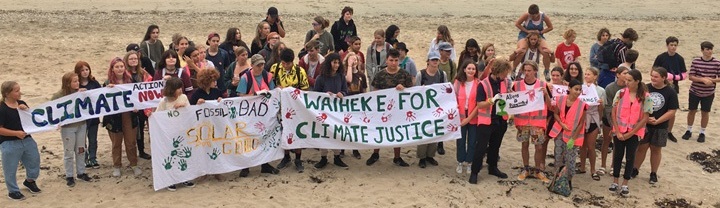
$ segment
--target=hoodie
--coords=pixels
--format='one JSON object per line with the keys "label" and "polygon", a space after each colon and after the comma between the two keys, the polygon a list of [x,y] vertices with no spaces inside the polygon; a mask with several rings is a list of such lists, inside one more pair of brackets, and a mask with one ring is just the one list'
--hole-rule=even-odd
{"label": "hoodie", "polygon": [[352,19],[346,24],[342,17],[332,25],[330,33],[332,34],[334,40],[335,50],[337,52],[341,51],[346,51],[349,46],[347,42],[351,36],[357,36],[357,30],[353,20]]}

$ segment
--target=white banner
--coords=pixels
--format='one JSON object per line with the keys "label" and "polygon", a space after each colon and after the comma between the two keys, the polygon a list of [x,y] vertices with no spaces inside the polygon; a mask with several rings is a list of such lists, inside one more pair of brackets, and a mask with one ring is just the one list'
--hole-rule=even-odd
{"label": "white banner", "polygon": [[187,181],[208,174],[221,174],[245,168],[257,166],[283,157],[283,151],[280,147],[280,133],[282,128],[277,117],[280,101],[279,90],[273,90],[266,96],[245,97],[225,99],[220,102],[214,101],[208,101],[202,105],[184,107],[177,110],[163,111],[153,113],[149,120],[152,149],[153,184],[156,191],[171,185]]}
{"label": "white banner", "polygon": [[[599,97],[596,90],[595,85],[588,86],[584,84],[582,86],[582,93],[579,97],[582,101],[591,106],[595,106],[599,105]],[[553,93],[552,91],[553,98],[555,98],[562,95],[567,95],[568,91],[568,87],[567,86],[559,85],[553,85]]]}
{"label": "white banner", "polygon": [[544,96],[542,88],[535,88],[537,89],[501,94],[497,94],[495,99],[496,111],[498,115],[511,114],[513,115],[541,110],[545,108],[545,103]]}
{"label": "white banner", "polygon": [[341,98],[331,96],[327,93],[301,91],[291,88],[284,88],[281,95],[283,102],[281,117],[283,128],[282,145],[283,149],[310,148],[337,149],[366,149],[409,146],[457,139],[461,137],[460,130],[460,118],[458,110],[456,96],[450,83],[407,88],[402,91],[394,89],[387,89]]}
{"label": "white banner", "polygon": [[42,104],[34,107],[26,111],[19,111],[20,116],[23,128],[26,133],[31,134],[45,131],[54,130],[63,125],[114,114],[136,110],[140,110],[157,106],[163,97],[162,92],[164,85],[164,81],[148,82],[116,85],[112,88],[106,87],[75,93]]}

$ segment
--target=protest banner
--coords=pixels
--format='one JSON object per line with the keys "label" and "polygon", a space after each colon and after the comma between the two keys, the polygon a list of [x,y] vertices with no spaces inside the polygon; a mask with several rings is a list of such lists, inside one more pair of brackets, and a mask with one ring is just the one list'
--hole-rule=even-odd
{"label": "protest banner", "polygon": [[[599,105],[599,101],[600,99],[598,95],[596,90],[595,85],[588,86],[584,84],[582,86],[582,92],[580,96],[579,97],[582,101],[591,106],[595,106]],[[568,87],[567,86],[559,85],[553,85],[553,90],[552,94],[554,98],[558,97],[562,95],[567,95],[568,91]]]}
{"label": "protest banner", "polygon": [[545,101],[542,87],[534,89],[523,91],[509,93],[499,94],[496,95],[497,99],[495,99],[496,111],[498,115],[506,115],[508,114],[513,115],[541,110],[545,108]]}
{"label": "protest banner", "polygon": [[267,96],[244,97],[225,99],[220,102],[214,101],[208,101],[204,104],[185,107],[175,110],[162,111],[153,113],[149,120],[150,134],[152,151],[153,183],[155,191],[171,185],[187,181],[208,174],[220,174],[260,165],[283,157],[283,151],[280,147],[280,133],[282,129],[277,117],[280,107],[280,90],[274,90],[269,92]]}
{"label": "protest banner", "polygon": [[140,110],[157,106],[163,97],[162,90],[164,87],[164,81],[149,82],[115,85],[113,88],[105,87],[86,91],[78,92],[47,102],[24,111],[19,111],[19,113],[23,128],[26,133],[31,134],[45,131],[54,130],[63,125],[114,114],[136,110]]}
{"label": "protest banner", "polygon": [[291,88],[284,88],[281,94],[283,103],[281,114],[283,128],[282,145],[283,149],[310,148],[337,149],[366,149],[409,146],[457,139],[461,137],[460,131],[460,117],[458,112],[456,96],[450,83],[432,85],[407,88],[401,91],[394,89],[381,90],[342,98],[319,92],[306,92]]}

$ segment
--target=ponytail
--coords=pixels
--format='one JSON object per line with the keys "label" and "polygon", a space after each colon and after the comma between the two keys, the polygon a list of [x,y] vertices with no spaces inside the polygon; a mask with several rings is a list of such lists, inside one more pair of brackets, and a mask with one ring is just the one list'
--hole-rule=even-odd
{"label": "ponytail", "polygon": [[655,67],[651,70],[654,71],[660,75],[664,81],[665,84],[667,85],[671,85],[670,81],[668,79],[668,72],[665,68],[661,67]]}
{"label": "ponytail", "polygon": [[636,94],[637,99],[641,102],[644,102],[645,98],[645,95],[648,91],[647,86],[642,81],[642,75],[640,71],[638,70],[630,70],[629,69],[628,74],[632,76],[633,80],[638,81],[638,84]]}

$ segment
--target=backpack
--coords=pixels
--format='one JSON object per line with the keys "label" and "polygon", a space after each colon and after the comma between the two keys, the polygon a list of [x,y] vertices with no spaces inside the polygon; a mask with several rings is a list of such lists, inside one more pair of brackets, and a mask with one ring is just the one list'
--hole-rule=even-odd
{"label": "backpack", "polygon": [[[423,85],[427,82],[429,74],[427,74],[426,69],[422,69],[424,70],[421,70],[421,76],[420,83],[421,87]],[[440,79],[443,81],[440,83],[445,82],[445,75],[444,71],[438,69],[438,73],[440,74]]]}
{"label": "backpack", "polygon": [[[251,89],[252,87],[255,82],[254,80],[254,76],[252,74],[251,70],[246,70],[245,74],[247,82],[246,89],[248,90],[244,93],[247,94],[251,91]],[[270,82],[268,72],[264,70],[262,72],[262,80],[265,84],[269,86]]]}
{"label": "backpack", "polygon": [[[274,79],[276,86],[281,86],[280,83],[280,79],[278,75],[278,71],[281,63],[275,63],[271,68],[275,67],[273,68],[276,69],[272,72],[277,78]],[[301,80],[301,76],[300,67],[295,64],[293,66],[294,71],[295,69],[296,78],[298,82],[298,84],[296,85],[300,85]],[[291,86],[297,88],[298,86]]]}
{"label": "backpack", "polygon": [[607,70],[618,67],[620,63],[615,55],[615,51],[617,47],[622,43],[619,39],[614,39],[606,42],[599,48],[597,55],[597,59],[601,66],[601,68],[606,68]]}
{"label": "backpack", "polygon": [[556,173],[552,181],[548,187],[548,189],[552,192],[566,197],[570,195],[572,190],[568,176],[567,171],[569,171],[566,166],[563,166],[558,173]]}

